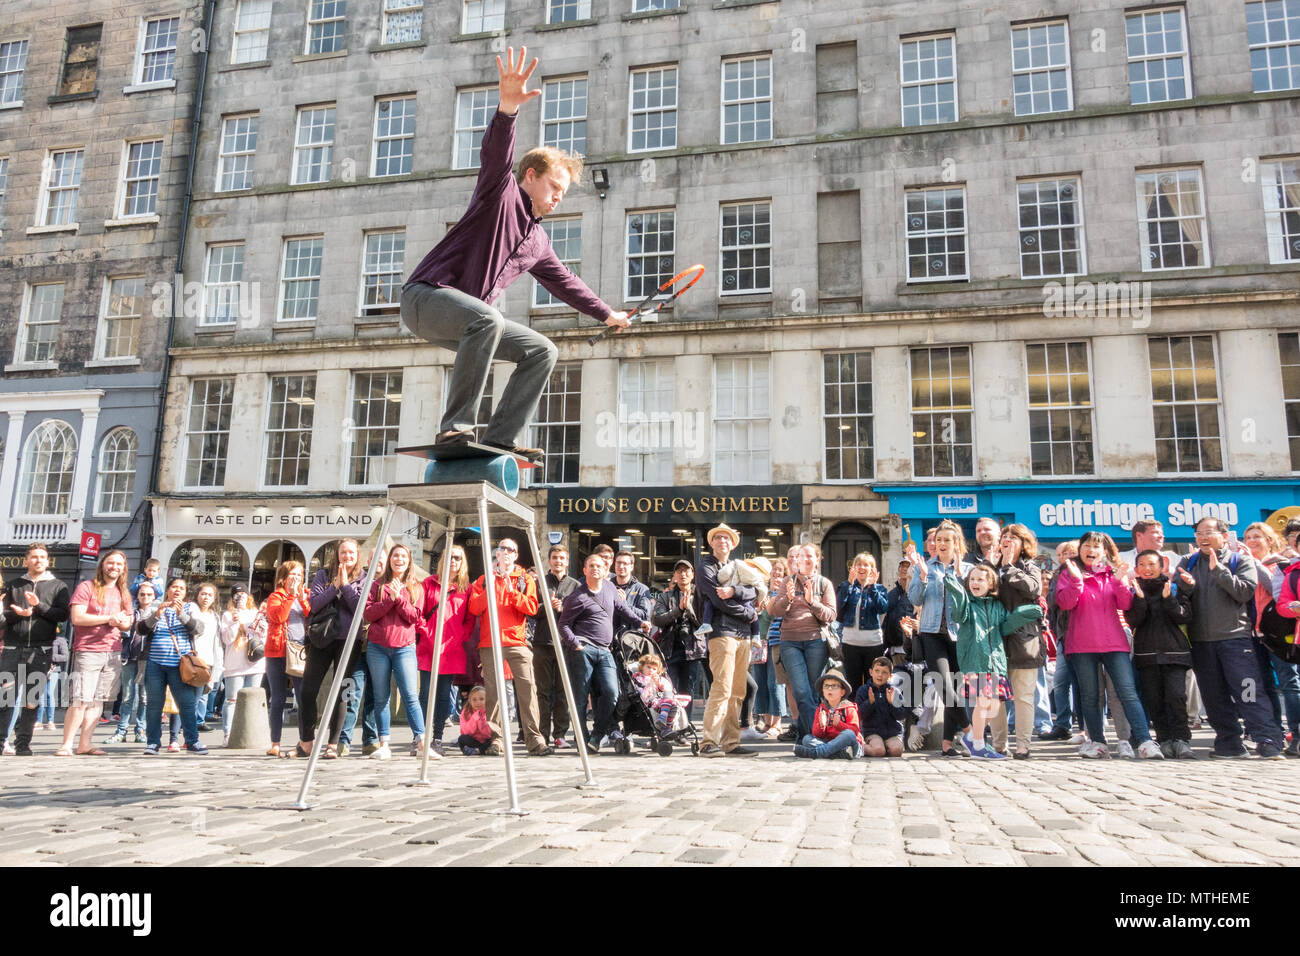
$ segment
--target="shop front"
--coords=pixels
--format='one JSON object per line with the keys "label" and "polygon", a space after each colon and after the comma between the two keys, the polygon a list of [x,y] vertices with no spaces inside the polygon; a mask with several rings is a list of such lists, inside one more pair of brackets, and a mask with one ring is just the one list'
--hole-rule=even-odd
{"label": "shop front", "polygon": [[[49,571],[66,584],[71,592],[81,577],[93,576],[96,561],[79,561],[77,545],[48,545]],[[0,547],[0,578],[8,582],[26,573],[26,560],[27,544]]]}
{"label": "shop front", "polygon": [[1108,533],[1122,551],[1132,546],[1131,529],[1138,520],[1160,520],[1169,547],[1185,553],[1193,542],[1195,524],[1205,515],[1220,518],[1239,534],[1250,522],[1267,520],[1280,510],[1300,505],[1300,484],[1292,480],[1179,480],[1137,482],[1105,482],[974,484],[947,486],[873,486],[873,490],[889,497],[890,511],[901,516],[904,543],[910,538],[920,547],[926,530],[947,517],[962,526],[969,541],[973,542],[975,521],[987,515],[1004,524],[1014,522],[1025,525],[1037,535],[1044,552],[1091,529]]}
{"label": "shop front", "polygon": [[573,555],[584,556],[601,543],[636,555],[636,576],[656,591],[671,583],[673,565],[682,557],[693,562],[704,552],[706,531],[724,521],[741,535],[740,554],[782,557],[795,540],[795,528],[803,519],[802,485],[769,485],[720,488],[709,486],[570,488],[552,488],[547,490],[546,519],[552,535],[565,543]]}
{"label": "shop front", "polygon": [[[338,541],[348,536],[362,541],[377,528],[383,517],[383,499],[371,498],[316,499],[302,505],[275,499],[154,499],[155,534],[153,552],[163,563],[165,577],[183,577],[191,584],[211,582],[218,585],[223,603],[234,584],[243,584],[259,602],[273,590],[276,567],[285,560],[296,560],[307,565],[309,575],[333,559]],[[401,537],[406,525],[394,518],[394,537]]]}

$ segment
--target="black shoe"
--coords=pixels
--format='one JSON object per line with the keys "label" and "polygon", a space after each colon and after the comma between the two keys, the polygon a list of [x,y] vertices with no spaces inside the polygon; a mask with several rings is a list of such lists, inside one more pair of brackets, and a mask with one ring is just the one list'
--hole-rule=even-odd
{"label": "black shoe", "polygon": [[787,743],[793,743],[798,741],[798,737],[797,730],[791,728],[781,733],[776,739],[778,742]]}
{"label": "black shoe", "polygon": [[529,756],[538,757],[550,756],[554,754],[554,749],[548,746],[539,750],[533,751],[529,751]]}
{"label": "black shoe", "polygon": [[29,746],[19,746],[15,748],[15,756],[26,756],[28,757],[33,756],[33,752]]}
{"label": "black shoe", "polygon": [[588,740],[586,743],[587,750],[589,754],[594,755],[599,754],[600,750],[599,741],[593,738]]}
{"label": "black shoe", "polygon": [[1068,740],[1071,736],[1070,730],[1064,728],[1055,727],[1047,733],[1041,733],[1036,735],[1036,739],[1040,741],[1063,741]]}
{"label": "black shoe", "polygon": [[739,746],[736,747],[724,753],[728,756],[752,756],[757,755],[757,751]]}
{"label": "black shoe", "polygon": [[199,723],[196,728],[198,732],[209,732],[212,728],[206,723]]}
{"label": "black shoe", "polygon": [[1256,749],[1257,755],[1262,759],[1285,760],[1285,756],[1282,749],[1270,742],[1263,742],[1258,745]]}
{"label": "black shoe", "polygon": [[543,449],[491,441],[484,441],[483,444],[489,447],[498,448],[509,454],[524,458],[538,465],[544,461],[545,453]]}
{"label": "black shoe", "polygon": [[473,431],[453,431],[441,432],[435,439],[434,444],[434,448],[464,445],[473,439]]}
{"label": "black shoe", "polygon": [[960,751],[955,747],[941,752],[942,756],[946,758],[959,758],[969,756],[964,752]]}
{"label": "black shoe", "polygon": [[1250,754],[1244,746],[1235,751],[1221,751],[1217,749],[1212,749],[1209,756],[1215,759],[1242,759],[1249,758]]}

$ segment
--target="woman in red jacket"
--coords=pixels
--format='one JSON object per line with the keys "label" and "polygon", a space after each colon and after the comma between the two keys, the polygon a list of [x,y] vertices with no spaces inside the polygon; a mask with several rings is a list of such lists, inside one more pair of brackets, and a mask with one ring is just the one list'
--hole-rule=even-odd
{"label": "woman in red jacket", "polygon": [[397,545],[390,551],[382,579],[374,582],[364,612],[365,620],[369,622],[366,659],[371,678],[370,684],[380,746],[370,759],[386,760],[392,758],[389,744],[391,716],[389,706],[390,680],[395,678],[409,725],[415,737],[411,755],[419,755],[425,733],[423,710],[418,695],[416,644],[418,628],[424,623],[424,590],[412,565],[410,552],[404,545]]}
{"label": "woman in red jacket", "polygon": [[448,581],[444,629],[435,694],[432,723],[429,729],[432,756],[440,756],[443,751],[442,738],[446,723],[456,707],[458,696],[454,688],[454,678],[464,676],[468,670],[467,652],[470,640],[477,644],[476,618],[468,612],[468,601],[470,589],[466,554],[461,546],[452,546],[443,556],[438,574],[431,574],[423,581],[425,622],[420,628],[417,649],[417,661],[420,678],[420,702],[428,702],[437,621],[443,589],[440,581]]}
{"label": "woman in red jacket", "polygon": [[[280,757],[280,741],[282,733],[283,713],[287,695],[286,647],[290,640],[301,644],[305,639],[305,622],[310,613],[309,595],[304,585],[304,571],[301,562],[290,560],[279,564],[276,574],[274,591],[265,600],[264,611],[268,624],[265,654],[267,679],[269,690],[269,719],[272,743],[267,755]],[[299,756],[306,756],[307,752],[298,747],[296,751]],[[298,685],[298,678],[292,678],[295,693]]]}

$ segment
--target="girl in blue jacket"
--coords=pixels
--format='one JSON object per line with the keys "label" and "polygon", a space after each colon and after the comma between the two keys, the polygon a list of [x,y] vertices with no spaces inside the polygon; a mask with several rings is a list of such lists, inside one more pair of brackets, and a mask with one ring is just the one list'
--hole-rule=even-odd
{"label": "girl in blue jacket", "polygon": [[848,580],[839,586],[836,596],[836,604],[841,631],[841,643],[844,660],[844,675],[851,685],[854,693],[868,681],[872,662],[884,653],[883,619],[889,605],[888,591],[879,582],[879,573],[873,555],[861,552],[852,559]]}

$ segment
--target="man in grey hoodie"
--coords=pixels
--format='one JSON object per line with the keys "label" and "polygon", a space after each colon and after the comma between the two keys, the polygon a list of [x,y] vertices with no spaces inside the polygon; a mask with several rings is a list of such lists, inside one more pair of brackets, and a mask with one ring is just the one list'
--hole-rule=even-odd
{"label": "man in grey hoodie", "polygon": [[1189,588],[1194,616],[1188,627],[1192,650],[1193,667],[1211,725],[1217,732],[1211,757],[1234,758],[1249,756],[1242,740],[1240,714],[1261,758],[1283,759],[1281,741],[1276,740],[1276,724],[1263,682],[1254,640],[1251,612],[1257,585],[1254,563],[1249,556],[1231,552],[1226,546],[1227,526],[1216,517],[1203,517],[1195,527],[1197,550],[1181,559],[1178,576],[1180,586]]}

